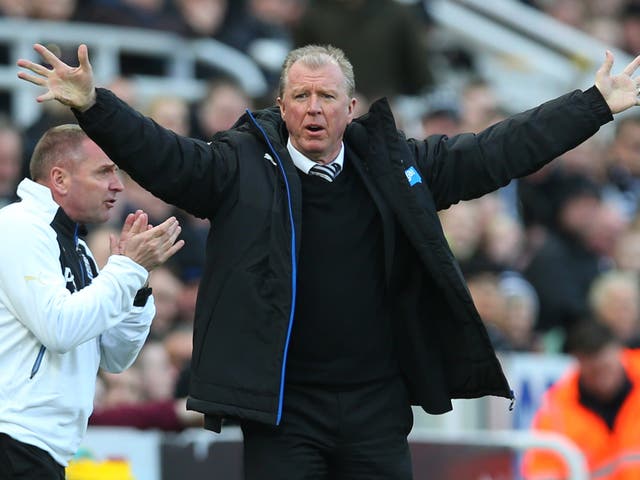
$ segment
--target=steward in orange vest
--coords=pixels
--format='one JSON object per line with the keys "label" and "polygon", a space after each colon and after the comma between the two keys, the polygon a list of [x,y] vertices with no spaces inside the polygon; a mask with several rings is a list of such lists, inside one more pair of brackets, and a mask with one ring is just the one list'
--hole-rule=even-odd
{"label": "steward in orange vest", "polygon": [[[577,367],[564,376],[546,392],[541,405],[533,420],[533,429],[551,431],[563,434],[575,443],[585,456],[592,480],[640,480],[640,350],[625,350],[608,328],[599,323],[588,322],[576,327],[567,338],[566,350],[577,359]],[[532,450],[524,456],[523,475],[526,480],[569,480],[566,466],[562,458],[550,451]]]}

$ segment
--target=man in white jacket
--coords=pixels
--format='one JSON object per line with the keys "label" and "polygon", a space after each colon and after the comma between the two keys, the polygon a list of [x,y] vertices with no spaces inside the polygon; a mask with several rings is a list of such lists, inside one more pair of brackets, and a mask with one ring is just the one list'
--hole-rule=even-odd
{"label": "man in white jacket", "polygon": [[176,241],[181,229],[174,217],[155,227],[148,225],[147,215],[141,210],[127,217],[119,238],[111,237],[111,257],[99,274],[91,253],[81,237],[85,224],[104,222],[109,219],[117,194],[123,190],[116,166],[76,125],[63,125],[51,129],[42,136],[29,163],[32,180],[24,179],[18,187],[19,201],[0,210],[0,234],[2,238],[0,253],[0,455],[0,478],[5,480],[24,479],[65,479],[64,468],[82,441],[92,409],[97,370],[101,367],[111,372],[119,372],[131,365],[146,339],[155,309],[147,282],[148,272],[168,259],[184,245],[183,240]]}

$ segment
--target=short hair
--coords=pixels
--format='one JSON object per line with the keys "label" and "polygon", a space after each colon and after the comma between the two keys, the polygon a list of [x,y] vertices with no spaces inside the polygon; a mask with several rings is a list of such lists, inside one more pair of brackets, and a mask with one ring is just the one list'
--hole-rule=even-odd
{"label": "short hair", "polygon": [[83,130],[77,124],[66,124],[57,126],[51,128],[45,132],[36,145],[30,160],[29,168],[31,179],[35,181],[46,179],[52,167],[56,165],[63,164],[69,166],[76,161],[82,156],[82,145],[83,141],[89,138]]}
{"label": "short hair", "polygon": [[286,85],[288,74],[293,64],[299,61],[312,68],[317,68],[332,63],[338,66],[341,70],[345,79],[345,85],[348,97],[353,97],[355,93],[355,79],[352,65],[342,50],[336,47],[329,45],[309,45],[292,50],[284,60],[280,78],[279,91],[279,96],[282,97]]}
{"label": "short hair", "polygon": [[608,326],[598,321],[588,318],[579,322],[569,329],[564,346],[564,351],[572,355],[593,355],[600,352],[606,347],[612,345],[620,345],[620,342]]}
{"label": "short hair", "polygon": [[598,315],[607,296],[613,292],[621,288],[627,287],[633,290],[637,295],[640,294],[640,283],[637,274],[631,271],[617,270],[613,269],[602,273],[595,278],[590,287],[587,299],[592,312]]}

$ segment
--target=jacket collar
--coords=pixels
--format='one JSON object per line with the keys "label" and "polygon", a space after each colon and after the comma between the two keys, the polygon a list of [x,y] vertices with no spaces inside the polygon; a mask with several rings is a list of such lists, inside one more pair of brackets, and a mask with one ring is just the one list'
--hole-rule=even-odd
{"label": "jacket collar", "polygon": [[50,188],[26,178],[19,183],[17,191],[18,197],[24,202],[37,205],[37,209],[45,214],[50,223],[54,222],[60,232],[73,238],[77,235],[84,236],[87,232],[85,227],[72,220],[54,200]]}

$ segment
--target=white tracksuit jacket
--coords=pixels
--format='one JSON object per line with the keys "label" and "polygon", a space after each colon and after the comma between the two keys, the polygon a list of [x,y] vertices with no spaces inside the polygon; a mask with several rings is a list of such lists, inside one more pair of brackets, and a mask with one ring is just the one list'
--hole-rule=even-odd
{"label": "white tracksuit jacket", "polygon": [[53,200],[49,188],[26,179],[19,184],[18,195],[23,200],[0,209],[0,430],[18,440],[44,449],[64,467],[77,450],[86,431],[88,418],[92,411],[97,371],[99,366],[111,372],[122,371],[133,363],[147,336],[155,310],[152,297],[148,298],[145,307],[133,307],[134,297],[147,279],[148,271],[126,256],[112,255],[98,276],[94,261],[84,242],[77,235],[78,227]]}

